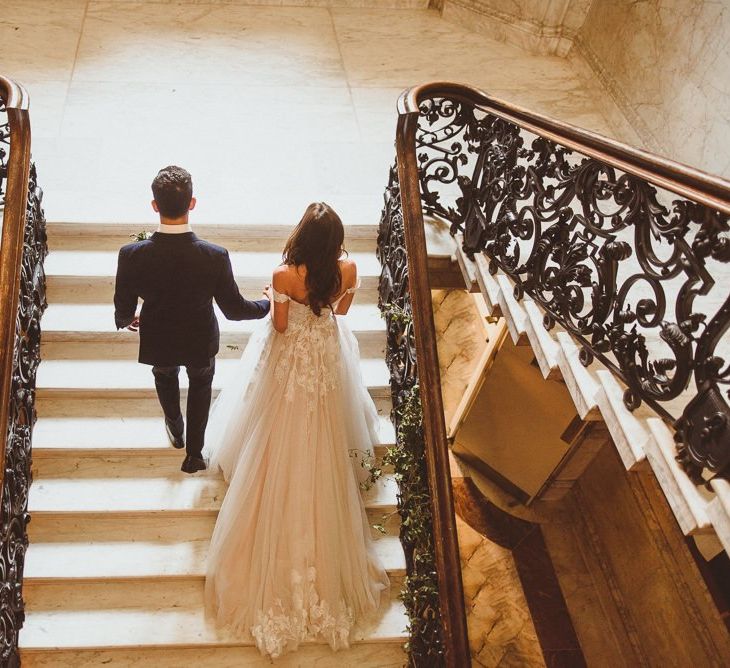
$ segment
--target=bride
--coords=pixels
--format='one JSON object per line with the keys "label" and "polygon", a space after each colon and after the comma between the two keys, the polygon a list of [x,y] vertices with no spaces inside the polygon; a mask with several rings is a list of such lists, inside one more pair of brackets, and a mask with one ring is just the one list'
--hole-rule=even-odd
{"label": "bride", "polygon": [[238,366],[213,408],[207,440],[212,471],[220,468],[229,486],[214,529],[207,562],[206,605],[222,623],[253,639],[261,652],[273,658],[297,648],[301,641],[324,640],[335,650],[348,647],[352,627],[374,613],[389,579],[374,551],[356,470],[363,470],[351,456],[352,451],[372,454],[376,433],[377,412],[360,376],[358,343],[341,317],[347,313],[358,285],[356,264],[343,256],[344,227],[338,215],[325,203],[311,203],[284,247],[283,264],[274,271],[271,291],[272,315],[252,336]]}

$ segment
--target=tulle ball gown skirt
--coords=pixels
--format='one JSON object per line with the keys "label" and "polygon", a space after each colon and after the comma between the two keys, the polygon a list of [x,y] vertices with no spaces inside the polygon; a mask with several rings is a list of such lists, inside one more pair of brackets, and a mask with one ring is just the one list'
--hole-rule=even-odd
{"label": "tulle ball gown skirt", "polygon": [[335,650],[348,647],[353,628],[373,620],[389,580],[374,550],[358,480],[356,455],[372,454],[378,415],[361,378],[357,342],[343,321],[327,311],[317,318],[308,307],[291,302],[288,330],[277,334],[268,318],[258,328],[212,410],[207,439],[212,471],[221,470],[229,485],[212,537],[207,564],[206,607],[219,621],[254,641],[261,652],[274,658],[294,649],[303,641],[325,641]]}

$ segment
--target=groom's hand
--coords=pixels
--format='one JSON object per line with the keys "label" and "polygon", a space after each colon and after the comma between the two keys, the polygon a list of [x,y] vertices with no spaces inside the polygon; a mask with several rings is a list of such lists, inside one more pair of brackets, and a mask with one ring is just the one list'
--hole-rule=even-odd
{"label": "groom's hand", "polygon": [[272,286],[269,284],[267,284],[264,289],[263,292],[264,297],[266,297],[270,302],[273,301]]}
{"label": "groom's hand", "polygon": [[127,327],[128,330],[134,332],[138,332],[139,328],[139,324],[140,322],[139,317],[135,317],[133,320]]}

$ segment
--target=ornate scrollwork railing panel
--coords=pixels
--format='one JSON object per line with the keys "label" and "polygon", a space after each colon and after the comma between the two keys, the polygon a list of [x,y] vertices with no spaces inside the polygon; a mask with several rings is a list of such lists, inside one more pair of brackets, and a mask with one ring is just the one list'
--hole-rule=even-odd
{"label": "ornate scrollwork railing panel", "polygon": [[[4,219],[2,262],[17,262],[17,271],[3,271],[7,284],[0,286],[4,295],[3,321],[10,332],[13,324],[12,358],[8,360],[9,375],[0,379],[7,403],[4,408],[7,419],[4,429],[4,452],[0,530],[0,664],[4,666],[20,665],[17,650],[19,633],[24,620],[24,605],[22,593],[23,570],[27,545],[28,495],[31,479],[31,445],[33,426],[35,422],[35,380],[40,357],[40,318],[46,306],[44,262],[47,251],[45,220],[42,208],[42,192],[37,183],[35,166],[29,163],[29,132],[20,133],[17,142],[4,102],[0,108],[0,209]],[[27,125],[27,110],[16,110],[15,119],[21,118]],[[28,184],[11,184],[9,180],[28,177]],[[18,197],[22,195],[23,201],[9,201],[9,196]],[[18,230],[7,229],[12,223],[23,227]],[[17,304],[17,308],[6,309],[8,303]],[[19,240],[16,248],[11,247],[13,239]],[[12,169],[10,163],[11,150],[14,162]]]}
{"label": "ornate scrollwork railing panel", "polygon": [[377,246],[377,256],[382,266],[379,288],[379,306],[386,320],[387,338],[386,361],[390,371],[393,408],[397,409],[404,400],[404,394],[412,389],[418,382],[415,347],[413,339],[412,308],[409,292],[408,269],[397,168],[394,164],[390,171],[389,182],[386,192],[385,203],[379,227]]}
{"label": "ornate scrollwork railing panel", "polygon": [[547,329],[558,323],[582,343],[581,360],[588,365],[596,356],[628,386],[623,400],[631,411],[644,402],[676,425],[681,460],[692,479],[701,483],[703,470],[724,474],[730,471],[730,228],[727,214],[657,186],[663,180],[639,177],[532,132],[476,105],[447,97],[432,97],[421,101],[416,144],[423,211],[448,221],[452,234],[463,233],[463,249],[470,256],[484,251],[494,272],[501,270],[514,281],[517,299],[527,294],[544,309]]}
{"label": "ornate scrollwork railing panel", "polygon": [[4,101],[0,97],[0,210],[4,210],[4,206],[9,153],[10,141],[10,127],[5,105]]}

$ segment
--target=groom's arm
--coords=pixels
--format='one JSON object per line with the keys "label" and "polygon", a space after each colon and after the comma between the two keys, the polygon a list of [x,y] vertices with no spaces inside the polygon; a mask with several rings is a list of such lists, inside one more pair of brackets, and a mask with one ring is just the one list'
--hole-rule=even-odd
{"label": "groom's arm", "polygon": [[229,320],[237,320],[260,319],[268,314],[270,307],[269,299],[250,301],[241,296],[239,289],[235,281],[228,251],[224,251],[223,264],[219,277],[214,298],[225,317]]}
{"label": "groom's arm", "polygon": [[135,318],[138,301],[138,296],[134,287],[135,282],[128,258],[123,247],[119,254],[115,286],[114,300],[115,312],[115,322],[117,329],[121,329],[125,328],[131,324]]}

